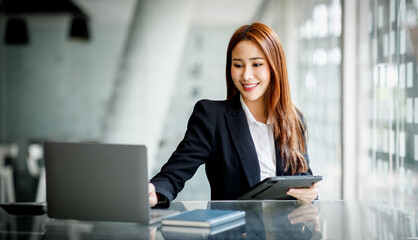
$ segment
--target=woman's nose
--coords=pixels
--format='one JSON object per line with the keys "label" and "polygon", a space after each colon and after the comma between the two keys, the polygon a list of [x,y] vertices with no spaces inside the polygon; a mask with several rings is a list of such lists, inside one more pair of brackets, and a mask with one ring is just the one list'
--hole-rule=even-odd
{"label": "woman's nose", "polygon": [[253,78],[253,72],[251,67],[245,67],[244,72],[244,80],[248,80]]}

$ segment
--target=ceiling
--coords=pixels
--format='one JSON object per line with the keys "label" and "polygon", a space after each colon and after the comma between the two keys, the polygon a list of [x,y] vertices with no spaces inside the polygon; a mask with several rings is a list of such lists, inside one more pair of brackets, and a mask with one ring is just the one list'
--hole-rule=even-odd
{"label": "ceiling", "polygon": [[[35,14],[40,12],[48,14],[48,13],[67,12],[66,9],[73,7],[79,8],[84,13],[93,21],[98,24],[126,24],[131,21],[137,0],[47,0],[0,0],[0,3],[7,3],[16,6],[26,14]],[[263,0],[213,0],[209,1],[203,0],[186,0],[184,4],[190,4],[192,11],[192,22],[194,25],[205,26],[233,25],[242,24],[243,20],[253,18]],[[46,8],[49,11],[39,11]],[[147,0],[152,4],[153,0]],[[74,11],[74,9],[69,11]]]}
{"label": "ceiling", "polygon": [[[193,12],[192,22],[196,25],[214,26],[225,25],[236,25],[241,24],[244,19],[252,18],[255,14],[262,1],[263,0],[213,0],[209,1],[203,0],[188,0],[189,3]],[[72,0],[80,7],[97,23],[129,23],[132,13],[135,7],[136,0]]]}

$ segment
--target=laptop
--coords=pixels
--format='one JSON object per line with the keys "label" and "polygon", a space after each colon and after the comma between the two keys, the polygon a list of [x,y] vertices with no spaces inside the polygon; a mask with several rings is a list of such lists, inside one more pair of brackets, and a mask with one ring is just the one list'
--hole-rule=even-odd
{"label": "laptop", "polygon": [[163,217],[170,216],[179,212],[166,210],[155,210],[150,208],[148,194],[148,180],[147,151],[145,146],[141,145],[102,144],[96,143],[80,143],[46,142],[44,146],[44,152],[46,176],[46,191],[47,211],[48,217],[60,219],[70,219],[94,221],[134,222],[142,224],[149,224],[158,223]]}

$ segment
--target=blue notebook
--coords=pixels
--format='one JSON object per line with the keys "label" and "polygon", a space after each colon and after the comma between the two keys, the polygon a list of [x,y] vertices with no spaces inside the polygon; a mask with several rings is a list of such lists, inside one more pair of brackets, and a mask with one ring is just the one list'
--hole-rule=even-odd
{"label": "blue notebook", "polygon": [[239,218],[241,219],[231,221],[214,227],[196,227],[180,226],[164,225],[159,229],[165,239],[207,239],[208,236],[212,236],[231,230],[235,231],[241,227],[245,225],[245,218]]}
{"label": "blue notebook", "polygon": [[213,227],[239,219],[245,217],[245,211],[229,210],[202,209],[197,209],[195,210],[187,211],[176,215],[171,217],[164,218],[161,222],[162,225],[180,226],[197,227]]}

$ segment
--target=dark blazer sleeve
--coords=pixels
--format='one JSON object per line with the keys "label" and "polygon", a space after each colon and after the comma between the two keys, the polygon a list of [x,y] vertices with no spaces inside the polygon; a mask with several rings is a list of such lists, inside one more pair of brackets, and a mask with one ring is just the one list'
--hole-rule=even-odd
{"label": "dark blazer sleeve", "polygon": [[161,171],[149,181],[155,185],[157,193],[166,197],[169,202],[172,201],[183,188],[186,181],[190,179],[195,173],[200,165],[205,163],[211,156],[215,129],[216,125],[216,115],[212,112],[214,111],[213,107],[208,100],[202,100],[197,102],[188,123],[187,129],[183,140],[179,144],[177,148],[167,162],[161,169]]}

